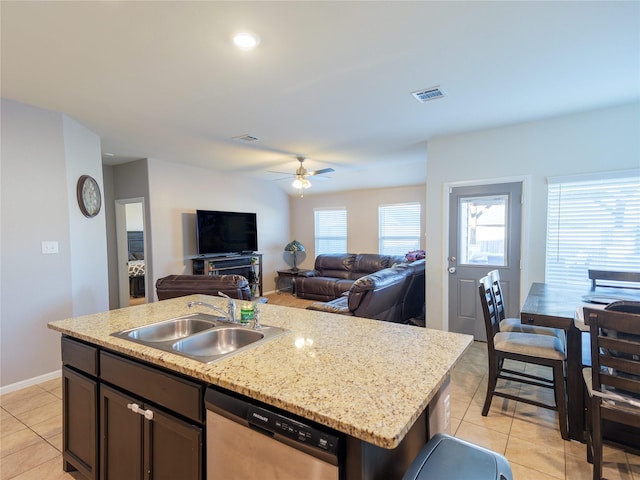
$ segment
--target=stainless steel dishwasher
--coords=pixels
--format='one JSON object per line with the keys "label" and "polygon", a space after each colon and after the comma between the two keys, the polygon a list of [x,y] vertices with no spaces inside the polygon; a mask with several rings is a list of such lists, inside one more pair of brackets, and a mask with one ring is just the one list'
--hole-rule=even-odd
{"label": "stainless steel dishwasher", "polygon": [[308,425],[290,417],[255,404],[251,400],[240,398],[209,388],[205,395],[206,414],[207,470],[207,480],[245,480],[256,479],[301,480],[326,480],[339,479],[339,436],[317,427]]}

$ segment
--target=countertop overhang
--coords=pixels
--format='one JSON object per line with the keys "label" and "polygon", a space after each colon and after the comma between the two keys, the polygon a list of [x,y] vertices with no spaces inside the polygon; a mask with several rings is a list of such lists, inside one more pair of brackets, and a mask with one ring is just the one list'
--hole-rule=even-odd
{"label": "countertop overhang", "polygon": [[115,337],[112,333],[199,311],[213,313],[206,307],[187,308],[189,301],[204,301],[225,308],[225,299],[206,295],[193,295],[184,297],[50,322],[48,327],[65,335],[86,341],[232,391],[283,409],[383,448],[395,448],[400,442],[443,384],[454,366],[473,340],[471,336],[414,326],[266,304],[261,306],[261,323],[286,328],[289,333],[210,365]]}

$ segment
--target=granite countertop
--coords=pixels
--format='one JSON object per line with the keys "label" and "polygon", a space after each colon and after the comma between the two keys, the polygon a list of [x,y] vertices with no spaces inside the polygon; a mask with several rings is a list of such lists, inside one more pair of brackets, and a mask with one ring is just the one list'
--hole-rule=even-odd
{"label": "granite countertop", "polygon": [[286,328],[289,332],[265,343],[212,364],[206,364],[112,336],[114,332],[172,318],[194,312],[215,313],[203,305],[188,309],[188,301],[205,301],[226,309],[225,299],[203,295],[184,297],[57,321],[49,322],[48,327],[69,336],[90,342],[256,399],[317,422],[383,448],[395,448],[440,388],[455,364],[472,341],[470,336],[400,324],[266,304],[261,306],[261,323]]}

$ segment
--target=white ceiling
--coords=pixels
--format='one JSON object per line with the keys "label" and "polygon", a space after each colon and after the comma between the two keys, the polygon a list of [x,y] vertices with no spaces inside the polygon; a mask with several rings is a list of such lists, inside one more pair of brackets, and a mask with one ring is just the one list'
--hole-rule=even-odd
{"label": "white ceiling", "polygon": [[[313,179],[310,193],[356,188],[424,184],[426,177],[426,141],[435,136],[493,127],[635,101],[640,98],[640,1],[500,2],[362,2],[237,2],[30,2],[1,1],[1,89],[3,97],[68,114],[101,136],[103,152],[113,153],[112,162],[145,157],[255,175],[276,182],[293,195],[290,181],[268,171],[295,172],[297,155],[307,156],[307,169],[335,168],[330,180]],[[250,53],[231,46],[231,33],[245,28],[261,36],[261,45]],[[410,93],[437,84],[447,96],[421,105]],[[248,133],[261,139],[248,145],[231,138]]]}

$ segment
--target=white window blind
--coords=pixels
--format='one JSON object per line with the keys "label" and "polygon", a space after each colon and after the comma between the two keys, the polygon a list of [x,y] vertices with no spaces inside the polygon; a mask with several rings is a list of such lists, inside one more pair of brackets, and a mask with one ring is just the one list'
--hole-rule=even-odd
{"label": "white window blind", "polygon": [[390,255],[403,255],[410,251],[416,250],[420,249],[420,233],[421,205],[418,203],[407,203],[403,204],[379,205],[379,254]]}
{"label": "white window blind", "polygon": [[347,253],[347,212],[345,208],[334,208],[330,209],[314,209],[315,238],[315,252],[316,256],[320,254],[337,253]]}
{"label": "white window blind", "polygon": [[548,192],[546,263],[546,283],[590,286],[587,269],[598,269],[620,271],[640,271],[640,171],[633,171],[600,175],[596,178],[584,177],[549,179]]}

